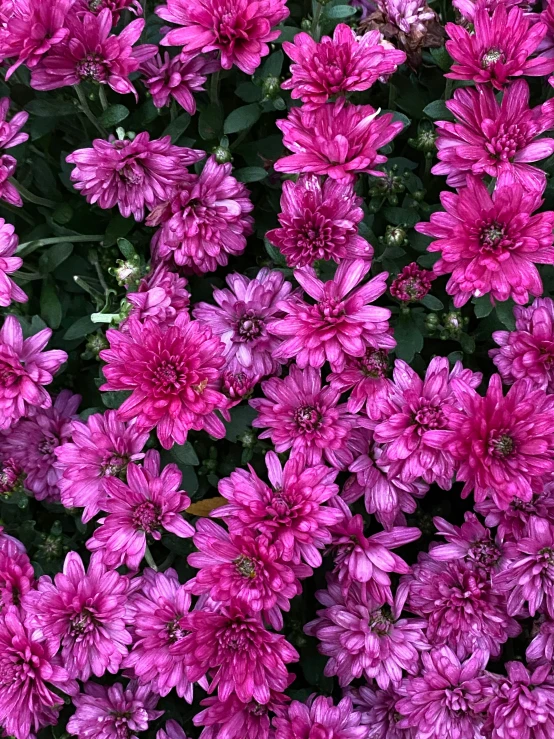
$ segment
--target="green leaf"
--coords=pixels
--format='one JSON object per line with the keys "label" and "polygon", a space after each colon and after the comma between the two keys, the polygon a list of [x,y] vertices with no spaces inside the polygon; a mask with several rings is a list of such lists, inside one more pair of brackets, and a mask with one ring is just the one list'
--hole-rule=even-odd
{"label": "green leaf", "polygon": [[257,415],[256,411],[248,405],[238,406],[230,410],[231,416],[231,421],[226,424],[226,440],[233,442],[237,442],[239,437],[247,431],[251,429],[251,423]]}
{"label": "green leaf", "polygon": [[267,240],[267,238],[264,238],[264,244],[267,252],[269,256],[272,260],[277,266],[286,267],[286,260],[282,253]]}
{"label": "green leaf", "polygon": [[251,82],[246,82],[239,85],[235,90],[235,94],[245,102],[252,103],[262,100],[263,94],[261,87]]}
{"label": "green leaf", "polygon": [[437,48],[431,48],[430,53],[433,59],[437,65],[443,72],[447,72],[450,70],[452,63],[452,59],[444,46]]}
{"label": "green leaf", "polygon": [[423,347],[423,337],[418,327],[414,321],[411,315],[400,315],[398,322],[395,327],[394,336],[397,342],[396,353],[397,357],[409,363],[413,360],[415,354],[420,352]]}
{"label": "green leaf", "polygon": [[220,139],[219,138],[222,132],[223,118],[223,113],[220,107],[211,103],[210,105],[201,110],[198,121],[198,129],[200,137],[204,140]]}
{"label": "green leaf", "polygon": [[447,108],[444,100],[436,100],[426,106],[423,111],[427,116],[433,120],[447,120],[451,121],[454,120],[454,116],[448,108]]}
{"label": "green leaf", "polygon": [[109,107],[100,115],[99,120],[100,124],[107,128],[110,128],[115,126],[124,120],[129,116],[130,112],[124,105],[116,104]]}
{"label": "green leaf", "polygon": [[118,247],[125,259],[130,260],[137,256],[133,245],[130,241],[125,238],[118,238],[117,243]]}
{"label": "green leaf", "polygon": [[437,262],[440,257],[440,253],[430,253],[432,252],[421,255],[421,256],[417,258],[417,263],[422,267],[428,269],[432,268],[435,263]]}
{"label": "green leaf", "polygon": [[428,294],[420,301],[424,306],[433,311],[440,311],[444,309],[444,306],[441,300],[430,294]]}
{"label": "green leaf", "polygon": [[188,127],[192,117],[186,112],[174,119],[166,128],[161,135],[163,136],[170,135],[173,144],[175,144]]}
{"label": "green leaf", "polygon": [[345,19],[355,15],[357,11],[356,8],[352,7],[348,5],[337,5],[339,6],[328,7],[324,10],[324,14],[326,18],[333,19]]}
{"label": "green leaf", "polygon": [[185,465],[199,465],[199,460],[195,451],[191,443],[188,441],[181,445],[175,445],[171,448],[170,453],[172,457],[177,463]]}
{"label": "green leaf", "polygon": [[475,350],[475,340],[470,336],[468,334],[462,333],[459,338],[460,343],[464,352],[467,354],[472,354]]}
{"label": "green leaf", "polygon": [[73,251],[73,244],[64,242],[65,243],[56,244],[51,247],[41,254],[38,264],[42,274],[47,274],[53,271],[71,255]]}
{"label": "green leaf", "polygon": [[43,283],[40,298],[40,304],[41,314],[48,326],[52,329],[56,329],[60,326],[62,318],[62,307],[57,292],[55,284],[52,278],[48,277]]}
{"label": "green leaf", "polygon": [[515,328],[515,321],[513,313],[514,303],[512,299],[507,300],[507,301],[496,304],[495,308],[497,316],[500,321],[509,331],[513,331]]}
{"label": "green leaf", "polygon": [[413,227],[416,223],[420,221],[420,217],[417,211],[409,208],[393,207],[390,206],[383,209],[383,214],[389,223],[393,225],[405,225],[408,227]]}
{"label": "green leaf", "polygon": [[238,181],[244,183],[257,182],[263,180],[267,177],[267,171],[260,167],[245,167],[234,171],[233,174]]}
{"label": "green leaf", "polygon": [[489,294],[477,298],[473,298],[472,302],[474,306],[475,316],[478,318],[483,318],[489,315],[492,311],[494,306],[492,305]]}
{"label": "green leaf", "polygon": [[134,218],[125,218],[118,213],[111,218],[105,232],[104,247],[114,246],[119,238],[124,237],[131,231],[135,224]]}
{"label": "green leaf", "polygon": [[63,336],[64,340],[73,340],[80,339],[96,331],[97,327],[91,320],[89,316],[85,316],[75,321],[67,330]]}
{"label": "green leaf", "polygon": [[228,134],[235,133],[248,129],[257,122],[261,114],[261,110],[258,104],[253,104],[243,106],[233,110],[225,120],[224,127],[224,133]]}
{"label": "green leaf", "polygon": [[280,36],[276,39],[274,43],[282,43],[286,41],[292,42],[297,34],[301,32],[301,28],[290,26],[286,26],[279,28]]}
{"label": "green leaf", "polygon": [[59,117],[63,116],[76,115],[77,109],[74,104],[61,102],[54,102],[43,100],[32,100],[25,106],[25,110],[35,116],[48,118],[53,117]]}
{"label": "green leaf", "polygon": [[127,398],[131,395],[131,391],[110,391],[108,392],[102,392],[101,395],[103,404],[109,409],[118,409]]}
{"label": "green leaf", "polygon": [[284,56],[283,51],[279,49],[268,57],[267,58],[259,70],[259,74],[255,74],[256,78],[263,79],[270,77],[279,77],[281,73],[284,61]]}

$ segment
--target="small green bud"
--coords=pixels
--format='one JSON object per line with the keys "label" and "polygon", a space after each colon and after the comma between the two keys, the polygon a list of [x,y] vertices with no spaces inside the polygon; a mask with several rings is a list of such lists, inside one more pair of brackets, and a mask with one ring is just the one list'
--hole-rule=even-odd
{"label": "small green bud", "polygon": [[233,158],[230,150],[220,145],[212,149],[212,153],[213,153],[216,160],[218,164],[224,164],[232,161]]}
{"label": "small green bud", "polygon": [[266,99],[271,99],[276,97],[279,95],[281,87],[279,78],[274,76],[270,76],[263,81],[262,88],[263,94]]}
{"label": "small green bud", "polygon": [[386,245],[390,247],[399,247],[407,244],[406,231],[402,226],[393,226],[389,225],[387,227],[384,240]]}

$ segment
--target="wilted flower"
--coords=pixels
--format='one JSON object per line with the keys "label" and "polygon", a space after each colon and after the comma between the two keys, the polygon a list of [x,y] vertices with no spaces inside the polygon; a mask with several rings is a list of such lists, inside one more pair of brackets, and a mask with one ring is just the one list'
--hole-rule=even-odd
{"label": "wilted flower", "polygon": [[186,288],[187,280],[179,274],[168,269],[165,264],[159,264],[150,274],[139,282],[136,292],[127,292],[126,298],[133,307],[128,317],[143,321],[147,318],[151,318],[156,322],[167,326],[173,324],[177,316],[188,309],[190,296]]}
{"label": "wilted flower", "polygon": [[206,90],[204,86],[208,73],[216,71],[219,67],[218,62],[206,58],[196,53],[189,54],[184,52],[172,59],[166,51],[163,57],[159,55],[141,65],[141,72],[145,75],[142,80],[143,83],[152,96],[152,101],[157,108],[162,108],[169,104],[173,98],[190,116],[196,113],[196,101],[192,93]]}
{"label": "wilted flower", "polygon": [[312,695],[305,704],[295,700],[290,704],[286,716],[273,718],[273,725],[276,731],[274,739],[318,739],[318,734],[322,739],[326,736],[335,739],[369,739],[369,727],[361,725],[361,714],[353,709],[351,698],[345,697],[334,707],[333,699],[329,697]]}
{"label": "wilted flower", "polygon": [[27,302],[28,298],[26,294],[8,275],[14,272],[22,266],[23,261],[20,257],[14,256],[19,242],[18,238],[14,232],[15,230],[13,225],[6,223],[4,219],[0,217],[0,307],[8,307],[12,301],[23,303]]}

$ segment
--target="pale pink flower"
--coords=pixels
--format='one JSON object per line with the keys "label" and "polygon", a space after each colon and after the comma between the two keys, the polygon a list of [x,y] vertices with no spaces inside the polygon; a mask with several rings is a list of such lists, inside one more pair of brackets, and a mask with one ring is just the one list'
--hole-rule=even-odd
{"label": "pale pink flower", "polygon": [[21,303],[27,302],[28,298],[26,294],[8,275],[18,270],[22,266],[23,261],[20,257],[14,256],[18,246],[19,240],[14,232],[15,230],[13,225],[6,223],[4,219],[0,217],[0,307],[8,307],[13,301]]}
{"label": "pale pink flower", "polygon": [[208,73],[216,71],[219,67],[219,63],[196,53],[185,53],[171,58],[168,52],[164,52],[163,59],[160,54],[141,65],[141,71],[144,76],[141,80],[152,96],[152,101],[157,108],[162,108],[170,104],[173,99],[190,115],[194,115],[196,111],[196,101],[192,92],[200,92],[205,90],[204,86]]}

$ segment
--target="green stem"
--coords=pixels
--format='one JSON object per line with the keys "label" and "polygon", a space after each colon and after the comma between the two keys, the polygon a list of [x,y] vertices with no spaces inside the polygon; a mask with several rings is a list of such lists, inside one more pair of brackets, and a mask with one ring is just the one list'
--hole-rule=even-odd
{"label": "green stem", "polygon": [[220,71],[215,71],[217,72],[212,73],[210,81],[210,90],[209,94],[210,98],[210,102],[214,105],[219,105],[219,93]]}
{"label": "green stem", "polygon": [[449,100],[452,94],[453,86],[454,83],[452,79],[448,78],[446,81],[445,92],[444,97],[445,101]]}
{"label": "green stem", "polygon": [[34,219],[27,215],[22,208],[12,205],[4,201],[0,205],[1,207],[14,214],[23,220],[30,225],[34,226],[35,224]]}
{"label": "green stem", "polygon": [[389,88],[388,109],[390,110],[394,110],[395,108],[396,90],[395,86],[391,83],[389,81]]}
{"label": "green stem", "polygon": [[85,95],[83,91],[79,85],[73,85],[80,103],[81,110],[102,136],[105,137],[107,136],[107,132],[99,123],[89,107],[88,102]]}
{"label": "green stem", "polygon": [[103,111],[107,110],[109,106],[109,104],[107,98],[105,87],[104,85],[100,85],[99,88],[99,98]]}
{"label": "green stem", "polygon": [[312,6],[313,10],[312,15],[312,21],[311,34],[315,41],[319,41],[321,33],[320,25],[320,21],[323,9],[323,5],[317,0],[313,0]]}
{"label": "green stem", "polygon": [[145,552],[145,558],[147,563],[154,571],[158,571],[158,568],[154,560],[151,552],[147,544]]}
{"label": "green stem", "polygon": [[35,195],[28,190],[17,181],[13,178],[8,179],[12,185],[13,184],[24,199],[32,203],[53,209],[57,208],[61,204],[48,199]]}
{"label": "green stem", "polygon": [[77,243],[100,242],[104,239],[104,235],[72,235],[68,236],[51,237],[25,242],[19,245],[16,252],[20,257],[23,252],[26,255],[31,253],[37,249],[45,246],[62,243]]}

